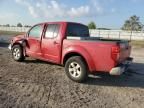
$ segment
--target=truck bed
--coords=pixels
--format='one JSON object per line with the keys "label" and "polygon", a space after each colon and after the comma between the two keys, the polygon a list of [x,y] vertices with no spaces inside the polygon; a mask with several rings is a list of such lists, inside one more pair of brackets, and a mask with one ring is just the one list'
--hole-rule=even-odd
{"label": "truck bed", "polygon": [[[129,45],[129,41],[123,40],[113,39],[109,39],[94,37],[74,37],[68,36],[67,39],[65,39],[63,44],[64,46],[63,50],[64,49],[65,49],[70,46],[76,46],[77,48],[80,47],[84,48],[86,52],[91,52],[89,56],[92,57],[93,61],[94,61],[96,70],[99,71],[105,71],[109,72],[113,67],[124,62],[130,55],[131,47]],[[121,47],[118,49],[120,50],[119,55],[119,61],[117,61],[115,62],[112,58],[111,56],[112,52],[112,48],[115,46]],[[98,61],[100,62],[97,62]],[[108,64],[110,65],[107,65]]]}
{"label": "truck bed", "polygon": [[111,39],[98,37],[78,37],[68,36],[67,39],[74,40],[78,40],[91,41],[97,41],[110,42],[115,42],[119,44],[120,43],[125,43],[130,41],[126,40],[122,40],[116,39]]}

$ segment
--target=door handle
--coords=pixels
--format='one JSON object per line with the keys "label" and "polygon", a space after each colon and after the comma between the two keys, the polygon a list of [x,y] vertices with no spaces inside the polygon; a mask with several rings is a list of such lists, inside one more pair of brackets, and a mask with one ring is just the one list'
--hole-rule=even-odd
{"label": "door handle", "polygon": [[35,40],[38,42],[40,42],[40,40]]}
{"label": "door handle", "polygon": [[60,44],[56,41],[54,41],[55,46],[56,44]]}

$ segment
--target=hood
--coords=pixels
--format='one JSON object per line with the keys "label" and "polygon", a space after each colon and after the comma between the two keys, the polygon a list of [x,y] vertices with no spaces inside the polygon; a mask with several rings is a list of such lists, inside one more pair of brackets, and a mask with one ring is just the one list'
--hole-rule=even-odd
{"label": "hood", "polygon": [[21,34],[14,37],[16,38],[24,38],[25,37],[25,33],[23,34]]}

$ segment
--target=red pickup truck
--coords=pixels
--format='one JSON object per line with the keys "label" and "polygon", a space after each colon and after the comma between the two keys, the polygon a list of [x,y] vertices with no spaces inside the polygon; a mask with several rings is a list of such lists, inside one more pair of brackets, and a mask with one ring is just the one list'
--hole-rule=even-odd
{"label": "red pickup truck", "polygon": [[129,41],[108,39],[94,37],[90,37],[89,31],[88,27],[84,25],[79,23],[65,22],[48,22],[44,23],[41,23],[34,26],[25,34],[14,37],[11,41],[11,44],[9,45],[9,49],[11,49],[13,59],[17,61],[22,61],[27,57],[31,57],[45,61],[51,62],[57,64],[64,66],[65,68],[66,73],[69,78],[74,81],[79,82],[85,81],[88,76],[88,74],[93,74],[99,72],[106,72],[110,74],[111,75],[120,75],[124,72],[125,72],[127,68],[132,61],[132,58],[130,57],[131,47],[129,43]]}

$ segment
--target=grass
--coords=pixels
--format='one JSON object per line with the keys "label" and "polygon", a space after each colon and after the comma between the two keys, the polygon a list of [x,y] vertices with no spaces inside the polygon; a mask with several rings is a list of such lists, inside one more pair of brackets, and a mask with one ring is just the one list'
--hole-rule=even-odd
{"label": "grass", "polygon": [[142,48],[144,48],[144,41],[131,41],[131,45],[134,46]]}
{"label": "grass", "polygon": [[0,35],[18,35],[23,33],[25,32],[21,32],[9,31],[1,31],[0,29]]}

